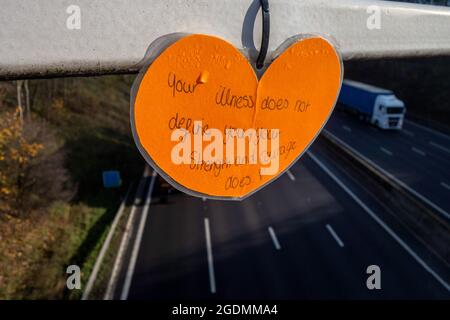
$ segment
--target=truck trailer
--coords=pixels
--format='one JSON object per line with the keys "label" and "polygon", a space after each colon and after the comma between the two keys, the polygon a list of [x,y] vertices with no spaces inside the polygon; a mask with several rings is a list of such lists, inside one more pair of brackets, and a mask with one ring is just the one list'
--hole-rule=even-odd
{"label": "truck trailer", "polygon": [[367,84],[351,80],[344,80],[338,100],[338,103],[348,110],[358,115],[360,119],[365,120],[382,129],[386,129],[401,130],[406,110],[403,102],[395,96],[392,91]]}

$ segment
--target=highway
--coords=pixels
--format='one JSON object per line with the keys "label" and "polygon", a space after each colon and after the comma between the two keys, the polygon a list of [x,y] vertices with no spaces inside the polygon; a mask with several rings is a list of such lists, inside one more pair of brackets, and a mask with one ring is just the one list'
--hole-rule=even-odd
{"label": "highway", "polygon": [[359,120],[354,115],[348,114],[339,109],[334,112],[332,117],[326,126],[326,130],[354,149],[408,186],[428,203],[443,217],[449,221],[450,218],[450,137],[406,120],[401,131],[386,131]]}
{"label": "highway", "polygon": [[[167,204],[160,201],[161,186],[157,178],[149,175],[145,179],[145,194],[150,195],[137,207],[130,238],[121,266],[118,280],[111,298],[116,299],[308,299],[450,299],[450,270],[448,264],[438,259],[403,227],[373,195],[344,168],[337,167],[320,142],[316,142],[307,154],[284,175],[267,187],[242,202],[212,201],[177,193],[169,195]],[[378,265],[381,270],[381,290],[369,290],[365,284],[369,275],[365,271],[369,265]],[[446,161],[440,149],[428,156],[441,165]],[[331,130],[338,130],[343,122],[343,116],[338,115],[338,120],[330,123]],[[392,145],[385,145],[396,154],[409,146],[397,149]],[[423,148],[424,140],[421,135],[417,148]],[[352,121],[351,132],[357,127]]]}

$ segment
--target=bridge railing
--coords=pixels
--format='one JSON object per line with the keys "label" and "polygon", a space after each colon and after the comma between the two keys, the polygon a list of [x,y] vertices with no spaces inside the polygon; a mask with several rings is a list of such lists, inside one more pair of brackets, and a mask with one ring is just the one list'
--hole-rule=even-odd
{"label": "bridge railing", "polygon": [[[255,56],[261,34],[259,0],[163,0],[69,0],[65,1],[57,0],[36,1],[22,0],[2,0],[0,14],[0,79],[10,79],[75,75],[96,75],[114,73],[132,73],[137,71],[150,43],[160,36],[175,32],[202,33],[216,35],[229,41],[239,48],[247,50],[251,57]],[[385,1],[339,0],[270,0],[271,15],[270,52],[274,50],[288,37],[303,33],[319,33],[331,36],[336,40],[345,59],[439,55],[450,55],[450,8],[444,7]]]}

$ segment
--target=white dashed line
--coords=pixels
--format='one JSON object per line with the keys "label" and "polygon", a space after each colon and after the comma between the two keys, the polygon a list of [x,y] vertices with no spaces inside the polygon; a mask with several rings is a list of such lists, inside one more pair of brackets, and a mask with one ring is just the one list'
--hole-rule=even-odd
{"label": "white dashed line", "polygon": [[207,251],[207,256],[208,266],[210,285],[210,290],[212,294],[216,293],[216,286],[214,268],[212,249],[211,240],[210,230],[209,219],[204,217],[205,235]]}
{"label": "white dashed line", "polygon": [[352,131],[353,130],[349,127],[345,125],[343,125],[342,128],[346,131],[351,133]]}
{"label": "white dashed line", "polygon": [[268,228],[268,230],[270,235],[272,239],[274,245],[276,249],[277,250],[281,250],[281,247],[278,240],[274,230],[270,225]]}
{"label": "white dashed line", "polygon": [[429,144],[435,147],[436,148],[437,148],[448,153],[450,153],[450,149],[443,146],[439,144],[432,141],[430,141]]}
{"label": "white dashed line", "polygon": [[449,190],[450,190],[450,185],[444,182],[441,182],[440,185],[445,188]]}
{"label": "white dashed line", "polygon": [[417,123],[405,119],[405,122],[413,126],[417,127],[434,134],[439,136],[445,139],[446,139],[450,140],[450,136],[447,135],[441,132],[437,131],[425,126],[417,124]]}
{"label": "white dashed line", "polygon": [[357,196],[324,164],[314,155],[309,151],[306,152],[316,164],[325,172],[331,177],[333,181],[341,187],[359,206],[363,208],[366,213],[396,241],[396,242],[430,274],[448,291],[450,292],[450,285],[443,279],[423,260],[415,253],[411,247],[407,244],[380,218]]}
{"label": "white dashed line", "polygon": [[380,150],[386,154],[390,156],[394,155],[393,154],[391,151],[383,147],[380,147]]}
{"label": "white dashed line", "polygon": [[295,181],[296,180],[295,177],[290,170],[287,170],[286,173],[292,181]]}
{"label": "white dashed line", "polygon": [[426,156],[426,153],[423,151],[415,147],[412,147],[411,150],[418,154],[422,156]]}
{"label": "white dashed line", "polygon": [[409,137],[414,137],[415,135],[414,133],[408,130],[404,129],[403,128],[401,132],[405,134],[406,135],[411,136]]}
{"label": "white dashed line", "polygon": [[392,174],[388,172],[380,166],[346,143],[325,129],[324,132],[339,143],[343,145],[372,166],[385,175],[390,179],[394,181],[402,187],[421,200],[426,203],[430,206],[437,211],[447,219],[450,219],[450,214],[426,197],[421,194],[396,177]]}
{"label": "white dashed line", "polygon": [[333,229],[328,223],[326,226],[326,227],[332,236],[336,241],[340,247],[344,247],[344,244],[336,233]]}

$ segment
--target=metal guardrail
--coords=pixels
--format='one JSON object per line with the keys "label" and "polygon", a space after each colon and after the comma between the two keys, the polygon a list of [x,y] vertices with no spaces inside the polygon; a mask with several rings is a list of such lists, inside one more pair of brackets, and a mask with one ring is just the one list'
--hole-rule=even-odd
{"label": "metal guardrail", "polygon": [[400,180],[376,164],[370,159],[366,157],[324,128],[321,134],[328,142],[334,145],[353,159],[354,163],[358,162],[366,171],[379,180],[388,185],[392,188],[397,190],[404,196],[408,198],[415,203],[417,207],[419,207],[421,211],[430,216],[440,224],[444,226],[447,231],[450,231],[450,215],[444,210]]}
{"label": "metal guardrail", "polygon": [[[229,41],[239,48],[247,51],[252,58],[257,54],[254,42],[259,43],[260,31],[259,0],[166,0],[162,1],[152,0],[52,0],[40,1],[18,0],[2,0],[0,14],[0,79],[6,79],[76,75],[93,75],[111,73],[132,73],[137,71],[150,43],[160,36],[175,32],[202,33],[216,35]],[[304,33],[318,33],[330,35],[335,39],[345,59],[410,56],[450,55],[450,8],[385,1],[339,0],[270,0],[270,8],[272,16],[269,52],[273,52],[284,40],[294,35]],[[253,40],[253,29],[258,36]]]}

